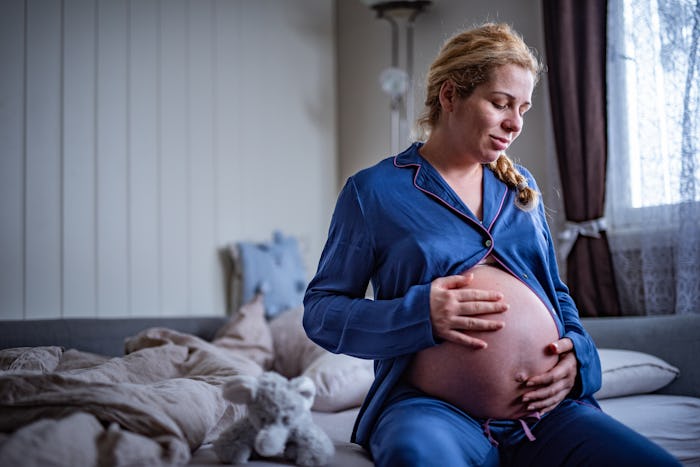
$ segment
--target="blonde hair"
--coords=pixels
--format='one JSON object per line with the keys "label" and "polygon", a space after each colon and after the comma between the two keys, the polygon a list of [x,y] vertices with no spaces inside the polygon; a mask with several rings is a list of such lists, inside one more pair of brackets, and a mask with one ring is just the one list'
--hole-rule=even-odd
{"label": "blonde hair", "polygon": [[[440,88],[448,80],[453,81],[457,95],[461,98],[467,98],[476,87],[490,80],[492,70],[503,65],[518,65],[532,72],[535,85],[539,80],[543,68],[534,51],[527,46],[521,36],[506,24],[487,23],[479,27],[456,34],[445,43],[430,68],[427,76],[425,110],[417,122],[424,137],[430,133],[439,120],[442,110],[439,99]],[[531,210],[537,205],[539,194],[527,185],[527,181],[507,155],[503,152],[496,161],[488,165],[500,180],[517,191],[516,205],[523,210]]]}

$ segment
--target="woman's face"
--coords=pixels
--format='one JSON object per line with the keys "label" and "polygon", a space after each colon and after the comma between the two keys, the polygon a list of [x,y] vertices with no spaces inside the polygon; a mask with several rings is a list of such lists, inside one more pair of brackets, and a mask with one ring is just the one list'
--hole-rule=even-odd
{"label": "woman's face", "polygon": [[535,79],[530,71],[517,65],[504,65],[493,70],[489,81],[476,87],[468,98],[455,98],[450,112],[446,113],[446,127],[448,136],[456,151],[480,163],[489,163],[497,159],[521,133],[523,126],[523,116],[531,106],[531,100]]}

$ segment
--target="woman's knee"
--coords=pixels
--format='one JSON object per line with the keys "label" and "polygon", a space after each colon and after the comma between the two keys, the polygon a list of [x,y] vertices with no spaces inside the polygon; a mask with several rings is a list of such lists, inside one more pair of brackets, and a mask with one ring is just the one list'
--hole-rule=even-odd
{"label": "woman's knee", "polygon": [[438,449],[441,447],[433,445],[425,438],[419,440],[412,437],[400,436],[396,436],[385,440],[381,444],[373,446],[372,450],[375,462],[378,467],[385,466],[394,466],[398,467],[443,465]]}
{"label": "woman's knee", "polygon": [[428,467],[432,466],[439,467],[462,466],[476,465],[481,466],[498,465],[498,453],[483,439],[465,439],[444,432],[440,437],[436,432],[417,434],[419,433],[408,433],[404,430],[398,430],[393,435],[385,439],[379,444],[373,445],[372,450],[377,466],[406,467],[413,466]]}
{"label": "woman's knee", "polygon": [[679,462],[661,447],[596,408],[572,403],[567,407],[555,411],[544,419],[536,434],[538,443],[546,445],[548,449],[539,449],[537,445],[523,443],[518,450],[518,458],[526,460],[531,453],[541,456],[532,465],[560,465],[565,458],[568,465],[654,466],[655,467],[680,466]]}
{"label": "woman's knee", "polygon": [[377,466],[433,466],[440,467],[477,465],[481,466],[498,465],[498,453],[485,436],[480,426],[465,416],[454,412],[438,410],[422,410],[409,417],[407,413],[393,414],[384,414],[375,429],[371,438],[371,450]]}

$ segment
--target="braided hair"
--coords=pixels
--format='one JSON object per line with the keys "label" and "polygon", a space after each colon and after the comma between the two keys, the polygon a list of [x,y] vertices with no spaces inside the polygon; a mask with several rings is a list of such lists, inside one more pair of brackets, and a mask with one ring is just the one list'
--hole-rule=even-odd
{"label": "braided hair", "polygon": [[529,211],[535,208],[539,200],[539,193],[532,188],[528,186],[527,180],[520,172],[515,165],[507,155],[504,153],[499,156],[497,160],[487,165],[495,173],[498,178],[509,186],[516,189],[517,193],[515,203],[518,208],[525,211]]}

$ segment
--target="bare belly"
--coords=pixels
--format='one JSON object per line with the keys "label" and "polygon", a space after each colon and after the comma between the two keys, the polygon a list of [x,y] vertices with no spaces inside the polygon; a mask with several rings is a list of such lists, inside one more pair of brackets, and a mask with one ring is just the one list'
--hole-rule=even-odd
{"label": "bare belly", "polygon": [[428,394],[450,402],[473,416],[486,418],[507,419],[516,419],[529,414],[520,398],[527,391],[523,383],[527,378],[544,373],[554,366],[559,358],[546,352],[546,346],[559,338],[555,323],[550,313],[540,299],[523,283],[504,270],[492,265],[479,265],[470,270],[474,275],[470,288],[500,291],[504,296],[504,301],[510,305],[509,311],[482,316],[483,318],[505,321],[505,327],[498,331],[468,333],[487,342],[488,348],[476,350],[448,342],[418,352],[407,374],[410,383]]}

